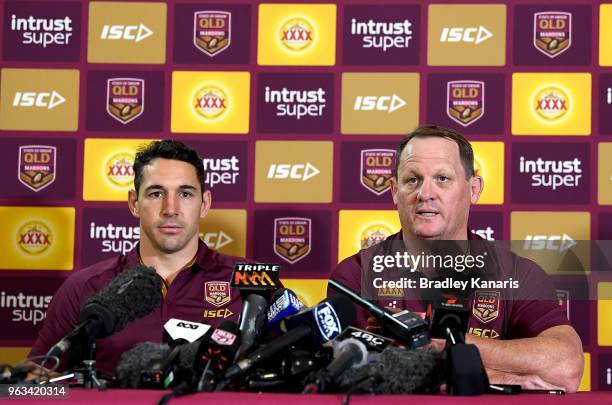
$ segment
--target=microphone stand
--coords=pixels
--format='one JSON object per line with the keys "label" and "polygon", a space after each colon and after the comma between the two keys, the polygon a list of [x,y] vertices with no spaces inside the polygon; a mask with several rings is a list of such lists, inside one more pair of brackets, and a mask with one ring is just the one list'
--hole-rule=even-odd
{"label": "microphone stand", "polygon": [[451,395],[470,396],[481,395],[487,392],[489,388],[489,381],[478,349],[474,344],[465,344],[462,334],[447,326],[444,331],[446,336],[446,368],[447,390]]}
{"label": "microphone stand", "polygon": [[96,344],[94,339],[87,343],[87,354],[86,358],[82,360],[82,367],[74,369],[74,377],[77,381],[76,386],[82,386],[83,388],[90,389],[96,388],[100,391],[103,391],[107,389],[106,382],[98,378],[98,372],[96,368]]}

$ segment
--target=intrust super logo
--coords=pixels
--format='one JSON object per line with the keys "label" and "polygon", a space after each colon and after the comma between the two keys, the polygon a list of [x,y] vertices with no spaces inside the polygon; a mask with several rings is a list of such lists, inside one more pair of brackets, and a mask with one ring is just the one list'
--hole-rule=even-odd
{"label": "intrust super logo", "polygon": [[166,4],[150,2],[140,4],[127,2],[103,2],[93,1],[89,5],[88,58],[89,63],[165,63],[166,27]]}
{"label": "intrust super logo", "polygon": [[512,132],[516,135],[589,135],[591,130],[590,126],[591,118],[591,75],[587,73],[514,73],[513,77],[512,116]]}
{"label": "intrust super logo", "polygon": [[8,293],[4,290],[0,290],[0,310],[4,310],[8,309],[10,312],[10,322],[21,323],[26,323],[35,326],[42,323],[46,316],[46,311],[54,295],[29,295],[22,292],[15,294]]}
{"label": "intrust super logo", "polygon": [[512,181],[513,201],[517,203],[554,203],[560,201],[568,203],[588,203],[590,192],[589,182],[590,176],[589,158],[590,148],[588,144],[580,143],[563,144],[535,143],[514,143],[513,148],[513,177]]}
{"label": "intrust super logo", "polygon": [[0,263],[0,269],[56,270],[72,270],[73,264],[74,229],[74,208],[64,207],[0,207],[0,219],[5,230],[0,236],[0,249],[3,253],[3,259]]}
{"label": "intrust super logo", "polygon": [[258,132],[287,133],[295,132],[304,133],[312,133],[321,132],[330,133],[333,129],[333,101],[334,97],[333,88],[334,83],[333,74],[322,73],[281,74],[273,73],[260,73],[258,87],[258,103],[257,126]]}
{"label": "intrust super logo", "polygon": [[79,94],[78,88],[79,78],[79,70],[3,69],[2,71],[0,109],[0,128],[8,130],[33,130],[50,131],[55,130],[76,131],[78,120]]}
{"label": "intrust super logo", "polygon": [[90,139],[85,139],[85,147],[83,196],[84,200],[92,201],[125,201],[128,191],[133,188],[133,182],[134,174],[132,166],[137,148],[152,141],[148,139]]}
{"label": "intrust super logo", "polygon": [[3,56],[5,60],[32,60],[77,61],[79,57],[79,46],[81,14],[81,5],[77,3],[56,2],[50,1],[43,2],[7,1],[4,12],[4,22],[3,27],[4,43]]}
{"label": "intrust super logo", "polygon": [[367,65],[371,64],[384,65],[413,65],[418,63],[419,57],[419,29],[420,7],[416,5],[386,5],[382,7],[375,5],[345,5],[343,29],[344,34],[343,59],[345,64],[358,65]]}
{"label": "intrust super logo", "polygon": [[259,4],[258,50],[258,64],[263,65],[333,65],[335,61],[335,28],[336,6],[329,4]]}
{"label": "intrust super logo", "polygon": [[224,133],[247,133],[249,126],[249,110],[250,76],[249,72],[193,72],[173,71],[171,132]]}
{"label": "intrust super logo", "polygon": [[131,251],[137,244],[140,238],[140,227],[113,223],[111,222],[89,221],[88,233],[89,239],[96,242],[99,247],[101,253],[108,253],[125,254]]}
{"label": "intrust super logo", "polygon": [[341,129],[343,134],[399,134],[406,133],[417,124],[418,120],[419,75],[412,73],[343,73],[342,78],[342,110]]}
{"label": "intrust super logo", "polygon": [[333,146],[331,142],[287,141],[257,141],[256,149],[255,202],[331,202],[332,180]]}

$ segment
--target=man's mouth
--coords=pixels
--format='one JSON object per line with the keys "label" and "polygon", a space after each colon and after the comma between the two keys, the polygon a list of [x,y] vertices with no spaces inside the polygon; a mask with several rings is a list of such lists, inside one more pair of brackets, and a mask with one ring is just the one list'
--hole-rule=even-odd
{"label": "man's mouth", "polygon": [[439,212],[434,210],[419,210],[418,212],[417,210],[417,215],[423,217],[430,218],[439,215]]}
{"label": "man's mouth", "polygon": [[157,228],[163,233],[174,234],[180,232],[181,228],[183,227],[179,225],[170,224],[166,225],[162,225]]}

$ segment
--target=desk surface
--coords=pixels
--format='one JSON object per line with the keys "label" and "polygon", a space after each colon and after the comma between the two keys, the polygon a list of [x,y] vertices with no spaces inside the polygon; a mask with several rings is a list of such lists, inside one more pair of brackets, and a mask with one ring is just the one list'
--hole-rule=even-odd
{"label": "desk surface", "polygon": [[[317,395],[311,396],[295,394],[266,394],[231,392],[220,393],[200,393],[172,399],[169,404],[178,405],[210,403],[216,405],[233,404],[266,405],[281,403],[296,405],[313,405],[342,405],[343,395]],[[135,405],[143,404],[154,405],[166,391],[155,390],[108,390],[103,392],[76,388],[70,390],[69,398],[60,400],[44,399],[43,405],[65,405],[69,403],[76,403],[90,405],[112,403]],[[535,405],[554,404],[587,404],[608,405],[612,404],[612,392],[582,392],[576,394],[564,395],[523,394],[512,396],[493,395],[483,396],[485,403],[492,403],[496,405],[513,404],[531,404]],[[419,395],[351,396],[349,404],[356,405],[376,404],[399,405],[426,403],[428,405],[442,405],[457,404],[474,405],[474,397],[455,397],[442,394],[438,395]],[[15,405],[19,403],[14,400],[8,400],[3,398],[0,403]]]}

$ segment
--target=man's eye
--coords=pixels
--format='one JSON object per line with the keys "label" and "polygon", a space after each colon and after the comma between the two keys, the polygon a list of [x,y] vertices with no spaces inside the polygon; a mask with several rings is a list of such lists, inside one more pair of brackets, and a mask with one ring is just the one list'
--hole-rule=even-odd
{"label": "man's eye", "polygon": [[408,178],[406,182],[408,183],[406,184],[411,184],[413,185],[418,183],[418,179],[415,177],[412,177]]}
{"label": "man's eye", "polygon": [[180,196],[183,198],[190,198],[194,195],[190,192],[184,191],[180,193]]}
{"label": "man's eye", "polygon": [[162,192],[160,191],[156,191],[149,193],[149,197],[156,198],[160,198],[162,196]]}
{"label": "man's eye", "polygon": [[446,176],[438,176],[438,181],[442,182],[446,182],[450,179]]}

